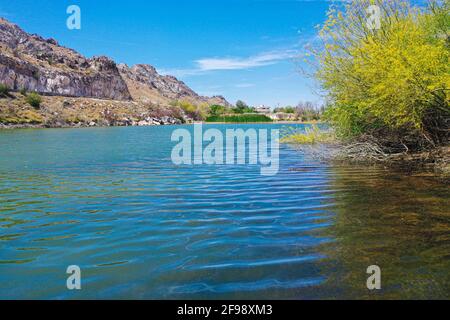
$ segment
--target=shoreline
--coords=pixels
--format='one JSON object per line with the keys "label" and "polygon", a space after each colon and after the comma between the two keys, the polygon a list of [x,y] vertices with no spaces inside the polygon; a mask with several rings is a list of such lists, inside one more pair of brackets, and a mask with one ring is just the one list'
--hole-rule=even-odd
{"label": "shoreline", "polygon": [[352,153],[348,153],[348,147],[352,147],[352,143],[341,143],[337,142],[329,143],[323,143],[313,144],[289,143],[301,152],[316,160],[330,163],[336,165],[365,166],[369,167],[374,166],[380,166],[389,169],[397,170],[407,174],[413,174],[418,172],[427,173],[431,173],[437,178],[444,181],[446,183],[450,183],[450,145],[444,145],[436,146],[431,149],[419,151],[411,151],[402,153],[390,154],[385,154],[384,157],[375,157],[375,155],[366,153],[362,150],[357,150]]}
{"label": "shoreline", "polygon": [[94,128],[110,128],[121,127],[119,128],[126,127],[153,127],[172,126],[183,125],[183,123],[163,124],[159,124],[137,125],[139,124],[133,125],[100,125],[78,124],[72,125],[68,124],[56,126],[50,126],[43,124],[15,124],[13,125],[0,123],[0,132],[3,130],[30,129],[71,129]]}
{"label": "shoreline", "polygon": [[183,123],[174,123],[152,124],[146,124],[140,125],[139,123],[126,125],[112,125],[98,124],[96,123],[92,125],[87,123],[67,124],[56,125],[36,124],[29,123],[19,124],[10,124],[0,123],[0,130],[28,129],[43,129],[86,128],[97,128],[120,127],[132,127],[165,126],[188,125],[200,124],[207,125],[221,124],[234,125],[257,124],[265,124],[269,125],[278,124],[303,124],[307,125],[318,124],[323,124],[323,122],[314,122],[308,121],[304,122],[296,121],[280,121],[278,122],[205,122]]}

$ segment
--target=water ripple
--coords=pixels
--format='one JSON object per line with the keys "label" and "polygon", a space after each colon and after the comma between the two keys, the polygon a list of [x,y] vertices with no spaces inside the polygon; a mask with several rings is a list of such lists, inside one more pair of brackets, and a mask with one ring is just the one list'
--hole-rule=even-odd
{"label": "water ripple", "polygon": [[[270,177],[261,176],[259,166],[174,166],[170,160],[172,127],[57,130],[24,130],[0,132],[0,298],[212,298],[332,298],[343,294],[338,284],[343,283],[352,295],[365,285],[352,275],[363,275],[368,263],[396,261],[404,277],[424,274],[435,282],[410,292],[428,292],[426,288],[433,288],[434,296],[444,297],[443,279],[450,269],[448,262],[449,242],[448,189],[445,185],[412,181],[381,168],[363,167],[336,167],[308,158],[306,154],[285,145],[280,148],[280,173]],[[81,266],[83,277],[83,290],[78,293],[65,291],[66,267],[73,264]],[[402,286],[399,279],[391,293]],[[414,269],[414,260],[423,268]]]}
{"label": "water ripple", "polygon": [[286,264],[299,263],[317,260],[324,258],[324,255],[309,255],[298,257],[280,258],[276,258],[267,260],[251,261],[231,261],[226,263],[206,265],[190,266],[185,269],[189,270],[200,270],[209,269],[232,268],[248,268],[265,266],[281,264]]}

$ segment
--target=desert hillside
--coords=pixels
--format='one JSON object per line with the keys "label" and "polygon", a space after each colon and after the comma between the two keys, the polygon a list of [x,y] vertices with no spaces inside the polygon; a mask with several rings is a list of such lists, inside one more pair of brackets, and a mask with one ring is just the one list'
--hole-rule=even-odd
{"label": "desert hillside", "polygon": [[[0,84],[6,87],[11,93],[0,95],[0,123],[7,124],[29,123],[28,119],[22,118],[23,108],[36,115],[30,123],[34,123],[40,119],[50,127],[54,123],[73,125],[74,120],[83,120],[83,124],[90,123],[116,124],[125,123],[142,123],[148,120],[150,114],[177,117],[184,116],[182,110],[174,106],[176,101],[186,101],[195,105],[230,104],[222,97],[207,97],[201,96],[188,87],[185,83],[172,76],[160,75],[153,66],[141,64],[130,67],[124,64],[117,64],[109,58],[104,56],[88,58],[71,49],[61,46],[55,39],[45,39],[39,35],[29,34],[16,25],[0,17]],[[27,105],[25,100],[26,92],[37,92],[45,97],[40,110],[36,110]],[[121,109],[113,119],[102,118],[102,114],[114,115],[117,108]],[[56,112],[58,121],[52,121]],[[69,108],[75,108],[78,115],[71,115],[76,111]],[[23,96],[17,93],[22,92]]]}

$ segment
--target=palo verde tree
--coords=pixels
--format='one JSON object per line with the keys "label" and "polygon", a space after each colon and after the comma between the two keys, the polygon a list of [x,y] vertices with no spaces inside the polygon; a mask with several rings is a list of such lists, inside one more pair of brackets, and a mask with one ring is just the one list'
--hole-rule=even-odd
{"label": "palo verde tree", "polygon": [[450,26],[449,1],[437,2],[430,2],[427,7],[414,7],[406,0],[356,0],[339,7],[332,6],[328,13],[328,19],[319,32],[320,45],[311,51],[316,65],[315,75],[327,93],[327,101],[330,106],[327,112],[328,118],[340,134],[347,137],[370,135],[380,140],[390,138],[413,147],[419,147],[425,144],[434,145],[448,141],[449,124],[450,50]]}

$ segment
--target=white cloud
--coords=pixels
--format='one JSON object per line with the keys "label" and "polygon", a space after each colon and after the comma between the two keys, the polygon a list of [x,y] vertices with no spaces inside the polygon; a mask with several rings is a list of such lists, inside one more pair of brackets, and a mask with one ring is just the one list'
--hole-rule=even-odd
{"label": "white cloud", "polygon": [[227,58],[205,58],[194,61],[196,68],[186,69],[158,69],[159,73],[167,75],[171,75],[182,78],[188,76],[192,76],[201,75],[211,71],[228,70],[237,70],[248,69],[271,65],[278,63],[282,61],[292,59],[298,56],[298,52],[289,49],[288,51],[272,52],[263,53],[258,55],[244,58],[233,57],[233,58],[225,57]]}
{"label": "white cloud", "polygon": [[243,70],[273,65],[288,60],[293,59],[299,56],[299,51],[292,49],[284,50],[265,52],[249,57],[222,57],[204,58],[196,60],[193,62],[196,67],[184,69],[158,69],[158,72],[162,74],[175,76],[181,78],[191,76],[203,75],[203,74],[214,71],[229,70]]}
{"label": "white cloud", "polygon": [[285,51],[281,52],[270,52],[257,55],[245,58],[208,58],[200,59],[195,61],[199,70],[204,71],[227,70],[234,70],[247,69],[275,64],[281,61],[296,57],[294,56],[297,54],[293,51]]}

